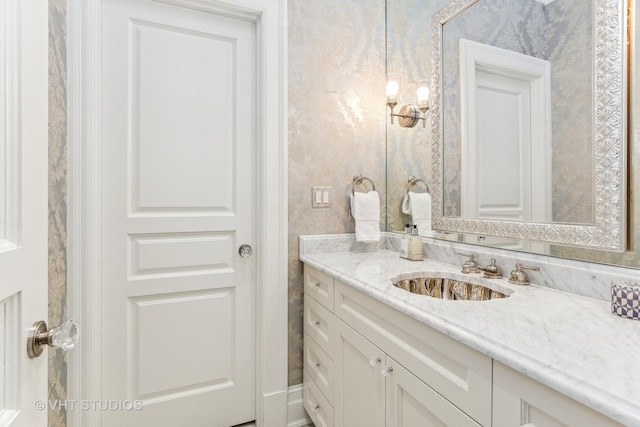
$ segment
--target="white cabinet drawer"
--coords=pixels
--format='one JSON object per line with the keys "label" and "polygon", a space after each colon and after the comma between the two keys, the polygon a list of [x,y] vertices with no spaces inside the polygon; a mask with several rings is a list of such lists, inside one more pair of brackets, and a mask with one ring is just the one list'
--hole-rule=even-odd
{"label": "white cabinet drawer", "polygon": [[303,368],[303,406],[314,423],[316,427],[333,427],[334,423],[333,422],[334,410],[308,375],[308,373]]}
{"label": "white cabinet drawer", "polygon": [[305,263],[304,268],[304,293],[309,295],[316,299],[321,304],[331,311],[333,311],[334,289],[334,279],[330,276],[312,267],[308,267]]}
{"label": "white cabinet drawer", "polygon": [[335,315],[327,310],[324,306],[320,305],[315,299],[305,294],[304,299],[304,331],[333,359],[335,332]]}
{"label": "white cabinet drawer", "polygon": [[334,372],[333,361],[305,332],[304,341],[303,359],[304,357],[303,367],[329,402],[333,406],[333,374]]}
{"label": "white cabinet drawer", "polygon": [[415,375],[419,379],[428,385],[480,424],[486,426],[491,426],[492,382],[492,359],[451,338],[344,284],[336,280],[335,285],[335,311],[336,315]]}
{"label": "white cabinet drawer", "polygon": [[510,427],[531,424],[537,427],[554,427],[577,426],[602,427],[621,427],[622,425],[560,393],[494,360],[493,410],[494,414],[494,420],[493,427]]}

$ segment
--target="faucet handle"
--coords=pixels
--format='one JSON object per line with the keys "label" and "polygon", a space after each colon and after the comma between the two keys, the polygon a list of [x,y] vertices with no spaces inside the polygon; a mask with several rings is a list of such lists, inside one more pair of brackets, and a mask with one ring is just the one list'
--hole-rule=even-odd
{"label": "faucet handle", "polygon": [[502,277],[502,272],[500,268],[496,265],[496,260],[492,258],[489,265],[485,267],[481,267],[480,270],[484,272],[484,277],[487,278],[498,279]]}
{"label": "faucet handle", "polygon": [[457,254],[461,256],[467,257],[470,259],[466,261],[466,262],[462,264],[462,273],[466,274],[475,273],[480,273],[480,269],[478,264],[475,260],[475,255],[465,254],[456,252]]}
{"label": "faucet handle", "polygon": [[516,263],[516,269],[510,273],[509,283],[520,285],[528,285],[529,283],[527,275],[524,270],[528,270],[539,271],[539,267],[525,266],[519,263]]}

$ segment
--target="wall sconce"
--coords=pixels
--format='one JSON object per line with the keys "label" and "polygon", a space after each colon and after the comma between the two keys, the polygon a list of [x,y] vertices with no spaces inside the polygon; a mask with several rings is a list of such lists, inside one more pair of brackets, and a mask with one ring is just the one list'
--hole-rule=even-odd
{"label": "wall sconce", "polygon": [[423,128],[426,128],[426,113],[429,109],[429,90],[425,85],[418,88],[416,93],[417,97],[417,106],[409,104],[402,106],[398,114],[394,114],[394,109],[397,104],[399,84],[395,81],[389,81],[386,87],[387,105],[390,109],[390,114],[391,124],[394,124],[394,117],[398,117],[398,124],[402,127],[415,127],[419,120],[423,120]]}

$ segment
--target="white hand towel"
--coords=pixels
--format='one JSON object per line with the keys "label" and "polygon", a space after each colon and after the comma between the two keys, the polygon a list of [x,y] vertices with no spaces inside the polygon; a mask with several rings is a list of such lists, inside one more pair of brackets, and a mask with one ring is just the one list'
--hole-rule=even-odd
{"label": "white hand towel", "polygon": [[431,221],[431,197],[429,193],[417,193],[409,191],[408,193],[410,209],[413,224],[417,226],[419,236],[428,236],[432,234]]}
{"label": "white hand towel", "polygon": [[371,191],[367,193],[356,192],[350,195],[351,212],[355,220],[355,226],[356,240],[359,242],[378,242],[380,238],[380,229],[379,225],[380,217],[380,200],[377,191]]}
{"label": "white hand towel", "polygon": [[409,197],[408,193],[405,193],[405,195],[403,199],[401,209],[402,209],[402,213],[407,215],[411,215],[411,206]]}

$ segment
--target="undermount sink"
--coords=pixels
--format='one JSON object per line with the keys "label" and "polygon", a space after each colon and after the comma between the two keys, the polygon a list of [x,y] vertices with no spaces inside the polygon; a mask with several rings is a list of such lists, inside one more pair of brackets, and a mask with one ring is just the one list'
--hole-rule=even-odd
{"label": "undermount sink", "polygon": [[450,278],[436,277],[415,277],[403,279],[392,279],[393,285],[406,291],[416,294],[447,300],[455,300],[484,301],[492,299],[496,299],[507,298],[511,292],[504,293],[483,285]]}

